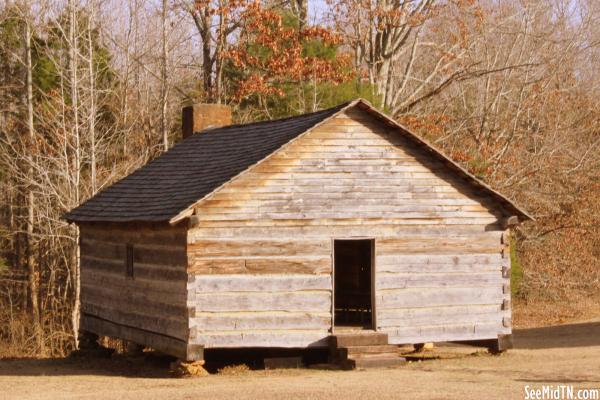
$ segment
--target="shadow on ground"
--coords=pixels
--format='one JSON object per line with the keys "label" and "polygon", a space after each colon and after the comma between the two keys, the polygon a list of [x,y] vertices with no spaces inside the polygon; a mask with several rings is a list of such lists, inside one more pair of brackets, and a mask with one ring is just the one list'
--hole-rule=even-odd
{"label": "shadow on ground", "polygon": [[[56,359],[0,359],[0,376],[56,376],[81,375],[114,376],[137,378],[166,378],[174,376],[169,372],[169,365],[173,358],[156,356],[151,352],[142,357],[131,357],[121,356],[105,358],[97,357],[71,357]],[[520,329],[513,330],[514,349],[543,349],[600,346],[600,322],[589,322],[536,328]],[[235,364],[231,354],[215,353],[213,359],[207,363],[226,360],[226,364]],[[238,361],[246,362],[249,360],[238,358]],[[560,382],[566,382],[566,378],[561,377]]]}
{"label": "shadow on ground", "polygon": [[[96,356],[92,355],[80,355],[63,358],[47,359],[0,359],[0,376],[52,376],[85,375],[116,376],[138,378],[167,378],[177,376],[170,372],[170,363],[177,359],[149,351],[141,355],[133,356],[121,354],[111,355],[107,352],[98,352]],[[205,351],[205,369],[211,373],[215,373],[221,368],[243,364],[253,369],[264,369],[264,359],[274,357],[297,357],[302,359],[304,365],[326,362],[328,352],[318,349],[308,349],[247,348],[245,349],[210,349]]]}
{"label": "shadow on ground", "polygon": [[582,347],[593,346],[600,346],[600,322],[591,322],[587,323],[578,323],[537,328],[517,329],[513,330],[513,337],[514,347],[518,349],[537,349],[560,348]]}
{"label": "shadow on ground", "polygon": [[97,357],[72,357],[49,359],[0,359],[0,376],[53,376],[82,375],[113,376],[143,378],[166,378],[171,376],[169,365],[172,359],[167,357],[158,357],[149,355],[145,357],[128,358],[124,357],[101,358]]}

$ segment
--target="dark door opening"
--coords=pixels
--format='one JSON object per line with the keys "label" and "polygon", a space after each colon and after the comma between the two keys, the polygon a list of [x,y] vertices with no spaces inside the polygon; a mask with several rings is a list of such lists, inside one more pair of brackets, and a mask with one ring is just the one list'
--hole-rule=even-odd
{"label": "dark door opening", "polygon": [[372,317],[373,312],[372,299],[373,240],[334,240],[334,326],[350,326],[368,328],[373,328]]}

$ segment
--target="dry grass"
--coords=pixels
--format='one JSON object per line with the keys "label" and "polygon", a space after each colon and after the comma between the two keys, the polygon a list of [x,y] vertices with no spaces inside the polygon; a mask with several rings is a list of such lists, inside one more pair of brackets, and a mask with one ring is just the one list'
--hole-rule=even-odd
{"label": "dry grass", "polygon": [[234,365],[226,366],[220,369],[216,372],[220,375],[231,376],[235,376],[248,374],[251,370],[249,366],[245,364],[237,364],[239,365]]}
{"label": "dry grass", "polygon": [[10,312],[5,308],[3,313],[0,314],[0,352],[1,358],[33,357],[37,356],[35,349],[35,341],[29,320],[23,313],[14,314]]}
{"label": "dry grass", "polygon": [[580,295],[575,293],[573,296],[562,299],[556,299],[545,297],[535,297],[527,299],[520,298],[516,298],[513,304],[513,318],[514,326],[518,328],[523,328],[547,326],[566,323],[574,321],[582,321],[597,318],[600,314],[600,294],[590,296]]}

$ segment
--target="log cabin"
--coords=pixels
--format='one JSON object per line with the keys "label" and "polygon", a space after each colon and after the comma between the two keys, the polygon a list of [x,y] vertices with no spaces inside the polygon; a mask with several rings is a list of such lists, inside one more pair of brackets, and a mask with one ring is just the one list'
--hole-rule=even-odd
{"label": "log cabin", "polygon": [[451,341],[477,341],[499,352],[511,346],[509,228],[532,217],[442,153],[437,148],[359,98],[323,111],[282,119],[231,126],[231,110],[223,105],[197,104],[183,109],[183,141],[66,214],[64,218],[80,228],[81,334],[111,336],[147,346],[187,361],[203,360],[204,349],[231,348],[289,348],[330,347],[343,351],[348,361],[354,353],[373,352],[376,344],[387,357],[396,345]]}

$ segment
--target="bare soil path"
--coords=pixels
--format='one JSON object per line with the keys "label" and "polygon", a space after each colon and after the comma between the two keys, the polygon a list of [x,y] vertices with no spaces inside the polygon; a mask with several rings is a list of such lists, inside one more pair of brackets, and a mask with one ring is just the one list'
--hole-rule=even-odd
{"label": "bare soil path", "polygon": [[402,368],[343,372],[311,370],[252,371],[232,376],[216,375],[198,378],[176,379],[166,375],[164,366],[160,367],[146,363],[106,360],[87,361],[72,359],[46,360],[0,360],[0,399],[217,399],[282,399],[299,398],[322,399],[400,399],[524,399],[524,386],[539,388],[543,385],[572,385],[576,388],[600,388],[600,319],[590,322],[514,331],[516,349],[500,356],[485,355],[480,352],[470,356],[408,364]]}

